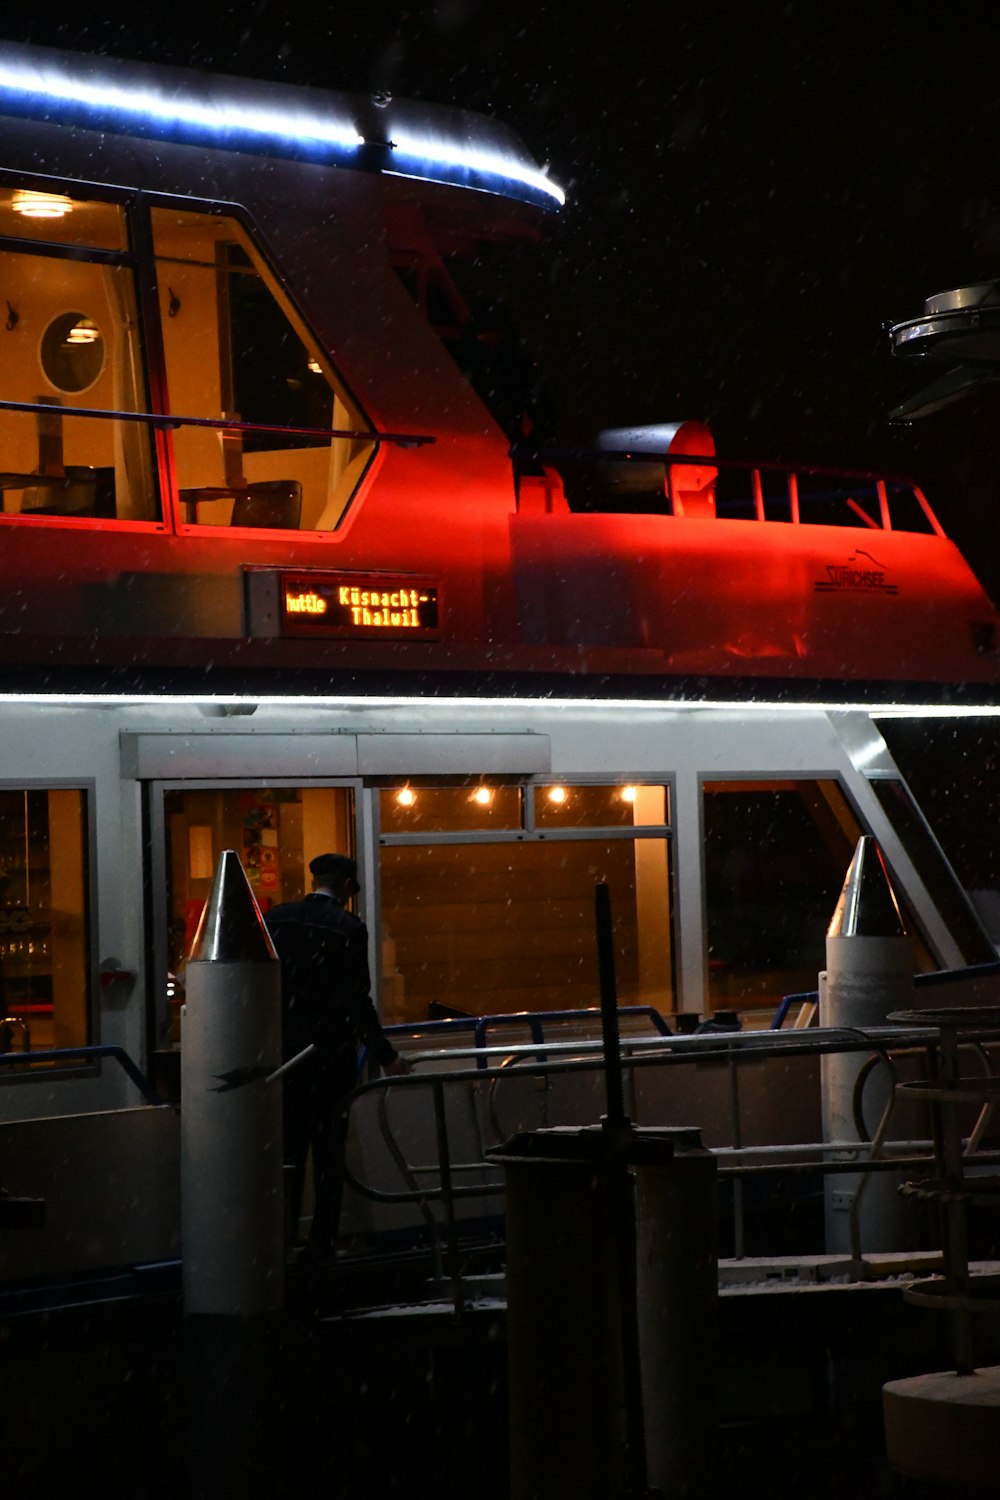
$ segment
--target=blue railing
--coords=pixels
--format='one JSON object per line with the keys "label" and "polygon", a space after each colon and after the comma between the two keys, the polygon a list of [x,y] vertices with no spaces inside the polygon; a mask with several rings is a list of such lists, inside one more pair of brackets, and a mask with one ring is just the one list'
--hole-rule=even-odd
{"label": "blue railing", "polygon": [[[933,989],[944,985],[973,983],[980,979],[1000,978],[1000,960],[954,969],[918,973],[912,978],[915,990]],[[782,1028],[793,1004],[818,1004],[818,991],[790,993],[783,997],[776,1010],[770,1029],[776,1030]]]}
{"label": "blue railing", "polygon": [[0,1067],[13,1066],[26,1066],[95,1059],[107,1057],[118,1063],[140,1093],[147,1104],[161,1106],[164,1102],[156,1092],[152,1084],[122,1047],[110,1044],[105,1044],[0,1054]]}

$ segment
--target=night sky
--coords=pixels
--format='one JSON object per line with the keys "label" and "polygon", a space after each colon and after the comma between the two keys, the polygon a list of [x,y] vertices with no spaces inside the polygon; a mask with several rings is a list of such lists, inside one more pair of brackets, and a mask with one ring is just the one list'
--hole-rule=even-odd
{"label": "night sky", "polygon": [[1000,274],[1000,89],[997,84],[1000,10],[985,4],[872,6],[758,3],[500,4],[492,0],[446,0],[423,6],[317,4],[300,0],[247,0],[239,5],[168,7],[141,20],[108,4],[91,20],[81,6],[0,7],[0,37],[331,88],[376,89],[497,113],[513,125],[570,196],[569,206],[554,219],[550,243],[513,267],[507,294],[523,333],[548,375],[565,441],[587,439],[599,426],[694,417],[710,421],[723,454],[889,468],[915,476],[990,590],[1000,600],[996,429],[1000,394],[969,400],[907,429],[890,429],[885,413],[944,367],[909,367],[890,359],[882,323],[917,314],[928,293]]}

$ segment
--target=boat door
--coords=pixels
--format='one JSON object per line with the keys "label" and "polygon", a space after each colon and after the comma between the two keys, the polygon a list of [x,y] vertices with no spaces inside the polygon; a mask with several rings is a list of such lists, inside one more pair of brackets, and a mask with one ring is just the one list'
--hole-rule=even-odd
{"label": "boat door", "polygon": [[262,912],[281,902],[299,899],[311,889],[309,862],[321,852],[336,850],[358,860],[360,880],[365,881],[365,862],[357,833],[357,783],[350,781],[253,780],[159,781],[148,784],[151,878],[151,924],[153,939],[153,979],[148,1042],[151,1052],[172,1050],[179,1042],[185,964],[222,850],[235,849]]}

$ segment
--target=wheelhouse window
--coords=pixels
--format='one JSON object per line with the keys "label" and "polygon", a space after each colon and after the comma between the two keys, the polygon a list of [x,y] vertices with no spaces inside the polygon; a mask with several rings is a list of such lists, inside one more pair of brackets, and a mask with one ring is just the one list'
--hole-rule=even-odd
{"label": "wheelhouse window", "polygon": [[[152,476],[151,437],[144,423],[115,420],[111,413],[148,411],[148,399],[142,365],[134,275],[121,205],[5,185],[0,188],[0,400],[30,406],[28,411],[0,409],[0,515],[29,518],[156,520],[159,511]],[[63,412],[62,408],[80,407],[109,415],[79,416]]]}
{"label": "wheelhouse window", "polygon": [[329,437],[330,430],[366,432],[369,425],[248,235],[234,219],[179,208],[153,208],[152,222],[170,409],[178,415],[241,424],[227,429],[179,425],[172,438],[182,522],[203,527],[263,526],[294,530],[331,530],[339,523],[375,449],[370,437]]}
{"label": "wheelhouse window", "polygon": [[85,792],[79,788],[25,789],[0,789],[0,995],[3,1018],[0,1022],[0,1052],[84,1046],[91,1041],[90,969],[88,903],[88,846]]}
{"label": "wheelhouse window", "polygon": [[407,783],[380,790],[382,1001],[386,1020],[412,1022],[454,1013],[481,1015],[596,1007],[599,1003],[594,920],[594,885],[607,881],[611,896],[619,1003],[672,1011],[671,876],[667,788],[662,785],[492,785],[486,780],[451,787]]}

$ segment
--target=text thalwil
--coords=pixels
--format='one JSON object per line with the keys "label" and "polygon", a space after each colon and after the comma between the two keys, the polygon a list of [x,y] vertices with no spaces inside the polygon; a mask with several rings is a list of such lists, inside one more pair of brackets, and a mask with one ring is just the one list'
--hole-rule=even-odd
{"label": "text thalwil", "polygon": [[[427,602],[428,596],[411,587],[388,591],[374,590],[342,585],[338,588],[337,605],[349,611],[353,625],[368,627],[417,628],[421,625],[418,612],[419,604]],[[291,614],[320,616],[328,613],[329,601],[312,591],[301,593],[286,593],[286,609]]]}

